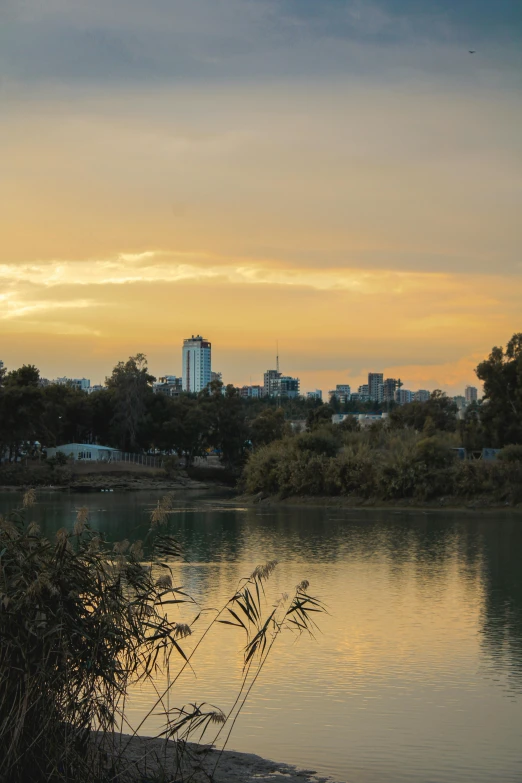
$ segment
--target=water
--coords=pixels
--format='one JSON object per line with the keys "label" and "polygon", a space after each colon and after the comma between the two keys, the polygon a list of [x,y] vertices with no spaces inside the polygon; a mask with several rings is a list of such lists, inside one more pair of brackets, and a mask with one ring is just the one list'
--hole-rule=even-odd
{"label": "water", "polygon": [[[325,600],[330,614],[320,618],[321,632],[315,640],[282,638],[258,681],[230,739],[230,747],[311,768],[345,783],[482,783],[522,781],[522,515],[506,512],[479,514],[280,508],[225,508],[219,500],[203,497],[179,501],[171,518],[191,563],[176,566],[176,577],[197,600],[209,606],[220,606],[255,565],[273,557],[281,561],[271,583],[275,592],[287,590],[304,578],[310,579],[310,591]],[[43,494],[30,514],[49,533],[63,525],[72,526],[76,507],[88,505],[93,525],[106,531],[109,538],[143,537],[147,529],[147,510],[159,496],[147,493],[98,493],[82,495]],[[200,649],[193,661],[197,676],[184,674],[171,703],[205,700],[225,709],[230,706],[242,672],[237,651],[243,640],[239,632],[222,625]],[[136,725],[151,705],[151,686],[133,694],[128,715]],[[2,511],[20,501],[18,495],[0,495]],[[160,716],[154,716],[141,730],[150,734],[160,727]]]}

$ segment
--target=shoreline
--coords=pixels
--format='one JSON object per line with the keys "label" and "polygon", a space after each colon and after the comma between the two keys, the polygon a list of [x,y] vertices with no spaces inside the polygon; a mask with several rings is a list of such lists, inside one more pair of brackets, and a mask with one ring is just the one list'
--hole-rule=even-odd
{"label": "shoreline", "polygon": [[[189,775],[193,783],[207,783],[211,780],[215,783],[268,783],[281,777],[288,783],[335,783],[331,777],[319,775],[312,769],[302,769],[290,764],[275,762],[253,754],[229,750],[221,752],[211,745],[187,743],[188,756],[193,758],[183,762],[181,769],[179,767],[177,742],[170,740],[122,734],[117,736],[117,743],[121,740],[125,747],[123,758],[129,772],[140,781],[151,779],[155,775],[162,780],[183,780],[183,775]],[[169,777],[177,770],[180,777]]]}
{"label": "shoreline", "polygon": [[363,511],[421,511],[446,512],[451,511],[467,513],[486,512],[514,512],[522,515],[522,502],[514,505],[503,502],[496,502],[480,496],[473,499],[461,499],[452,497],[437,499],[430,501],[416,501],[404,499],[386,501],[378,499],[366,499],[355,496],[319,496],[307,495],[291,496],[283,498],[276,496],[259,495],[236,495],[232,501],[252,507],[260,507],[317,508],[336,508],[344,510]]}

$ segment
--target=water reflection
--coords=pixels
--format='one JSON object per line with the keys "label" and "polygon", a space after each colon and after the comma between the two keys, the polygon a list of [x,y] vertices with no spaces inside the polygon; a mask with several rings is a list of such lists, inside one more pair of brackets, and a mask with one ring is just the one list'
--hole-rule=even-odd
{"label": "water reflection", "polygon": [[[522,715],[522,515],[507,512],[474,516],[455,512],[438,513],[267,507],[230,509],[214,499],[195,497],[191,503],[180,499],[169,522],[193,565],[177,565],[180,582],[205,605],[220,606],[239,580],[261,561],[276,558],[282,563],[273,588],[281,591],[306,576],[331,609],[320,638],[313,645],[284,645],[269,665],[234,735],[233,746],[321,770],[341,780],[387,783],[398,781],[468,782],[521,781],[522,759],[518,728]],[[76,507],[89,505],[92,523],[113,540],[147,535],[147,512],[157,500],[157,494],[51,495],[43,497],[31,513],[48,533],[66,524],[72,527]],[[189,679],[177,690],[177,698],[201,698],[226,707],[242,670],[235,652],[242,639],[221,629],[197,661],[198,680]],[[137,694],[134,705],[137,717],[150,701],[150,693]],[[0,495],[3,510],[20,499]]]}

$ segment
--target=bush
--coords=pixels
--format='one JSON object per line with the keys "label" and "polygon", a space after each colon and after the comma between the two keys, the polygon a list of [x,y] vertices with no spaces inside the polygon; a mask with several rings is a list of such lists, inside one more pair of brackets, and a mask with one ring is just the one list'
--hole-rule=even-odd
{"label": "bush", "polygon": [[522,444],[513,444],[505,447],[498,453],[497,458],[498,459],[505,462],[515,462],[522,463]]}

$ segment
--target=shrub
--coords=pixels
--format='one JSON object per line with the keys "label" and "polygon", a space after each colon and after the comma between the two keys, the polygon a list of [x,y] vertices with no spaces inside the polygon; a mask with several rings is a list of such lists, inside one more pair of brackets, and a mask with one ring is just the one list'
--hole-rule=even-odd
{"label": "shrub", "polygon": [[496,458],[504,462],[518,462],[522,463],[522,444],[513,444],[504,447],[498,454]]}

